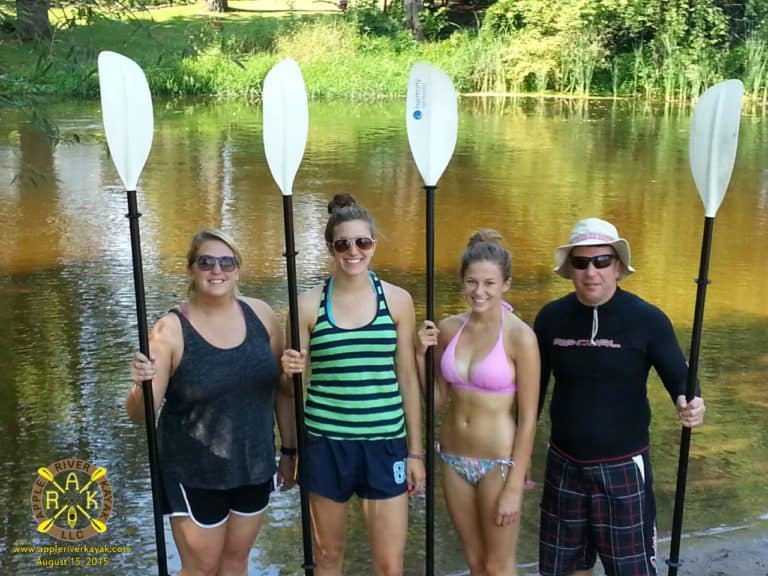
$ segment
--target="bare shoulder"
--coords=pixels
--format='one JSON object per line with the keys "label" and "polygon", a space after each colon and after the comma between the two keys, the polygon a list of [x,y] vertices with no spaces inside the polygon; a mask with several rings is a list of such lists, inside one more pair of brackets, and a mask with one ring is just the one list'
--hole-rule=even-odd
{"label": "bare shoulder", "polygon": [[173,339],[182,335],[180,318],[174,313],[166,313],[153,326],[151,332],[153,339]]}
{"label": "bare shoulder", "polygon": [[156,356],[165,353],[170,354],[183,348],[183,336],[181,322],[178,316],[173,313],[167,313],[160,318],[153,326],[150,333],[150,346],[152,354]]}
{"label": "bare shoulder", "polygon": [[438,323],[438,327],[441,331],[444,330],[456,330],[460,327],[463,322],[464,314],[455,314],[442,318]]}
{"label": "bare shoulder", "polygon": [[320,284],[298,295],[297,303],[298,307],[299,324],[303,329],[307,329],[311,332],[314,328],[317,318],[322,298],[324,284]]}
{"label": "bare shoulder", "polygon": [[531,327],[510,310],[505,312],[505,320],[504,327],[505,339],[516,349],[526,350],[538,346],[537,339],[535,333]]}
{"label": "bare shoulder", "polygon": [[415,311],[412,297],[408,291],[400,287],[382,280],[381,282],[386,302],[394,321],[397,323],[404,319],[409,324],[414,322],[415,318]]}
{"label": "bare shoulder", "polygon": [[464,318],[464,314],[457,314],[455,315],[448,316],[438,321],[438,328],[440,331],[439,339],[443,342],[449,342],[458,331],[463,323]]}
{"label": "bare shoulder", "polygon": [[241,297],[239,298],[250,307],[264,325],[271,328],[278,325],[277,315],[269,304],[262,300],[250,297]]}
{"label": "bare shoulder", "polygon": [[381,279],[381,284],[386,298],[389,305],[412,307],[413,305],[413,299],[410,293],[403,288],[385,281]]}
{"label": "bare shoulder", "polygon": [[270,305],[264,301],[256,298],[248,297],[242,297],[241,295],[240,299],[246,303],[255,313],[260,314],[274,314],[274,312]]}
{"label": "bare shoulder", "polygon": [[302,313],[308,312],[315,313],[319,307],[322,297],[324,284],[318,284],[312,288],[298,295],[298,305]]}

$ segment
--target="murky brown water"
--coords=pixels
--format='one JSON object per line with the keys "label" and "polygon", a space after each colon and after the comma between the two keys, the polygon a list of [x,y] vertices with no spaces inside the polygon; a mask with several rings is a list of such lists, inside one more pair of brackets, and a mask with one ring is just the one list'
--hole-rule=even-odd
{"label": "murky brown water", "polygon": [[[74,456],[107,468],[116,504],[107,533],[88,542],[133,548],[131,552],[110,554],[108,566],[93,567],[96,574],[149,574],[154,560],[154,541],[143,428],[131,426],[122,408],[127,362],[137,342],[125,194],[105,149],[98,105],[67,104],[47,111],[67,139],[53,149],[29,123],[25,112],[0,111],[0,349],[0,529],[2,574],[45,574],[47,569],[34,564],[40,554],[9,551],[8,544],[49,544],[53,539],[37,533],[28,500],[39,467]],[[689,346],[704,213],[687,165],[688,113],[632,109],[629,104],[466,100],[461,103],[458,146],[436,193],[436,293],[438,317],[464,307],[456,280],[456,263],[468,234],[477,227],[495,227],[505,235],[514,253],[514,286],[509,299],[529,323],[542,303],[569,290],[569,284],[551,273],[552,253],[577,219],[594,215],[611,219],[631,242],[636,274],[622,284],[668,311],[685,350]],[[699,374],[708,404],[707,425],[693,435],[685,520],[685,531],[754,523],[768,511],[768,440],[766,391],[768,323],[768,196],[765,117],[748,111],[742,121],[740,148],[732,184],[716,219]],[[154,146],[140,183],[141,229],[150,322],[184,296],[184,256],[191,233],[210,224],[230,230],[245,247],[244,293],[267,299],[284,315],[288,302],[284,276],[282,200],[264,161],[259,109],[245,105],[157,104]],[[337,103],[311,106],[308,148],[293,191],[300,288],[311,286],[328,271],[322,235],[327,200],[337,191],[350,191],[376,215],[382,236],[374,265],[384,278],[409,288],[424,317],[424,194],[406,142],[403,103],[357,105]],[[252,575],[300,574],[298,493],[277,494],[253,555]],[[673,409],[660,383],[653,378],[649,387],[655,415],[652,434],[661,537],[670,531],[679,434]],[[438,492],[436,536],[437,574],[461,573],[462,557]],[[539,490],[526,497],[519,558],[530,574],[536,557]],[[414,502],[406,562],[408,575],[423,574],[424,502]],[[355,510],[345,571],[352,575],[369,573],[367,545]],[[542,421],[535,451],[534,477],[541,479],[547,423]],[[179,564],[169,536],[170,567]]]}

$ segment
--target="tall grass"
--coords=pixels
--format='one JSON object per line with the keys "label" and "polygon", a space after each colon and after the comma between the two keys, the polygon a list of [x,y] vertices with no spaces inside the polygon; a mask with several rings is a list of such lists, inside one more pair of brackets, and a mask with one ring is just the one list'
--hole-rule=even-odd
{"label": "tall grass", "polygon": [[663,98],[666,103],[673,102],[675,95],[675,90],[677,82],[679,78],[680,64],[679,52],[676,37],[668,31],[663,31],[659,36],[660,57],[662,62],[660,70],[661,76],[663,83]]}
{"label": "tall grass", "polygon": [[765,33],[761,31],[754,31],[746,39],[744,48],[745,56],[745,63],[744,82],[746,91],[751,94],[753,98],[765,105],[768,101],[768,42],[765,37]]}
{"label": "tall grass", "polygon": [[471,90],[475,92],[500,94],[508,92],[519,92],[522,87],[522,80],[514,74],[514,67],[509,65],[509,61],[512,57],[511,36],[482,36],[473,43],[471,50],[474,57],[473,67],[470,71],[470,80]]}
{"label": "tall grass", "polygon": [[220,15],[195,14],[186,6],[132,14],[129,20],[97,19],[85,26],[58,30],[54,41],[31,50],[0,38],[0,61],[4,62],[0,77],[0,104],[17,101],[23,91],[62,97],[95,97],[98,91],[95,61],[98,50],[113,49],[135,59],[146,71],[153,92],[159,96],[203,95],[226,99],[258,99],[265,74],[279,58],[292,57],[300,63],[311,98],[372,99],[404,96],[409,68],[414,61],[427,60],[448,71],[460,92],[545,94],[551,91],[586,98],[596,93],[643,98],[647,102],[661,97],[668,103],[685,103],[697,97],[705,86],[723,77],[724,62],[739,62],[748,92],[768,104],[768,37],[764,31],[752,33],[729,60],[710,47],[688,48],[676,32],[662,31],[650,41],[610,54],[601,31],[588,26],[577,29],[537,29],[533,27],[486,27],[456,32],[441,41],[418,43],[398,25],[394,11],[383,15],[369,0],[360,0],[360,9],[350,8],[347,13],[269,18],[234,12]]}
{"label": "tall grass", "polygon": [[602,44],[601,35],[591,28],[587,28],[567,35],[562,44],[562,51],[559,58],[560,62],[560,74],[562,81],[562,87],[565,92],[580,96],[589,97],[591,89],[593,77],[596,69],[604,64],[606,52]]}
{"label": "tall grass", "polygon": [[629,94],[633,96],[637,96],[644,95],[646,103],[653,97],[655,86],[655,69],[648,61],[646,55],[647,45],[641,43],[634,46],[632,51],[631,70],[631,78]]}
{"label": "tall grass", "polygon": [[659,72],[663,85],[663,98],[665,103],[678,103],[683,105],[696,99],[701,92],[711,83],[719,79],[719,70],[721,63],[721,57],[711,48],[701,48],[697,50],[688,47],[684,48],[679,45],[676,38],[671,34],[665,31],[660,34],[659,38],[657,58],[661,63]]}

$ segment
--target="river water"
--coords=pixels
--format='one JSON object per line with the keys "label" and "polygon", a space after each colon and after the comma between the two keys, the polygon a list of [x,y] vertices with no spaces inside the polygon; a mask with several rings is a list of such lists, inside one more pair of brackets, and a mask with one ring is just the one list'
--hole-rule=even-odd
{"label": "river water", "polygon": [[[138,344],[126,196],[107,152],[97,103],[68,103],[44,111],[62,138],[53,147],[24,111],[0,110],[0,475],[0,574],[151,574],[156,560],[144,428],[130,424],[122,408],[129,358]],[[613,221],[631,244],[636,273],[621,285],[660,306],[671,316],[684,350],[689,349],[704,215],[688,166],[687,145],[690,110],[645,109],[622,101],[461,100],[457,149],[436,191],[436,304],[438,317],[463,309],[456,269],[466,239],[476,227],[497,228],[513,250],[513,286],[508,298],[520,316],[530,323],[543,302],[568,292],[570,284],[551,273],[554,247],[564,242],[575,220],[596,215]],[[693,433],[684,529],[688,533],[753,524],[768,512],[768,400],[766,396],[768,321],[768,184],[765,115],[746,109],[742,121],[739,152],[730,188],[716,219],[699,372],[708,408],[706,426]],[[268,300],[283,317],[287,316],[282,200],[264,161],[260,109],[243,104],[155,103],[155,143],[139,184],[139,207],[149,323],[185,296],[184,256],[191,234],[205,226],[219,226],[231,232],[244,248],[243,293]],[[412,291],[420,319],[425,315],[425,196],[408,148],[402,102],[367,104],[331,103],[311,105],[309,142],[293,191],[299,289],[314,285],[329,271],[322,235],[327,200],[337,191],[351,192],[375,214],[381,235],[374,266],[381,276]],[[70,557],[19,548],[57,543],[38,531],[29,500],[40,467],[72,457],[104,467],[115,497],[107,531],[86,543],[119,547],[100,554],[79,554],[83,564],[98,556],[100,565],[49,569],[38,560]],[[276,494],[251,558],[251,575],[299,574],[302,550],[297,491]],[[670,534],[680,430],[671,403],[655,374],[648,384],[653,411],[652,440],[661,538]],[[459,546],[446,514],[438,481],[435,530],[436,575],[458,574],[465,570]],[[519,559],[529,574],[536,570],[539,488],[526,495]],[[424,500],[413,501],[405,573],[423,575]],[[358,510],[353,506],[345,574],[369,574],[368,550]],[[533,479],[541,480],[548,424],[545,416],[540,425],[534,454]],[[169,566],[178,569],[178,559],[168,532]]]}

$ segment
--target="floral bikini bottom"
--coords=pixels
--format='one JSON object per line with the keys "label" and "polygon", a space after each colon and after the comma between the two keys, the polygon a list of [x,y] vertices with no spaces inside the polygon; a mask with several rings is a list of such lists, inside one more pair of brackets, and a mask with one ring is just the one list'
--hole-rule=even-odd
{"label": "floral bikini bottom", "polygon": [[454,469],[457,473],[461,477],[474,487],[477,486],[484,476],[494,469],[499,467],[502,480],[506,482],[506,476],[507,468],[513,468],[515,464],[514,460],[510,458],[489,459],[463,456],[441,451],[438,444],[436,450],[443,461]]}

